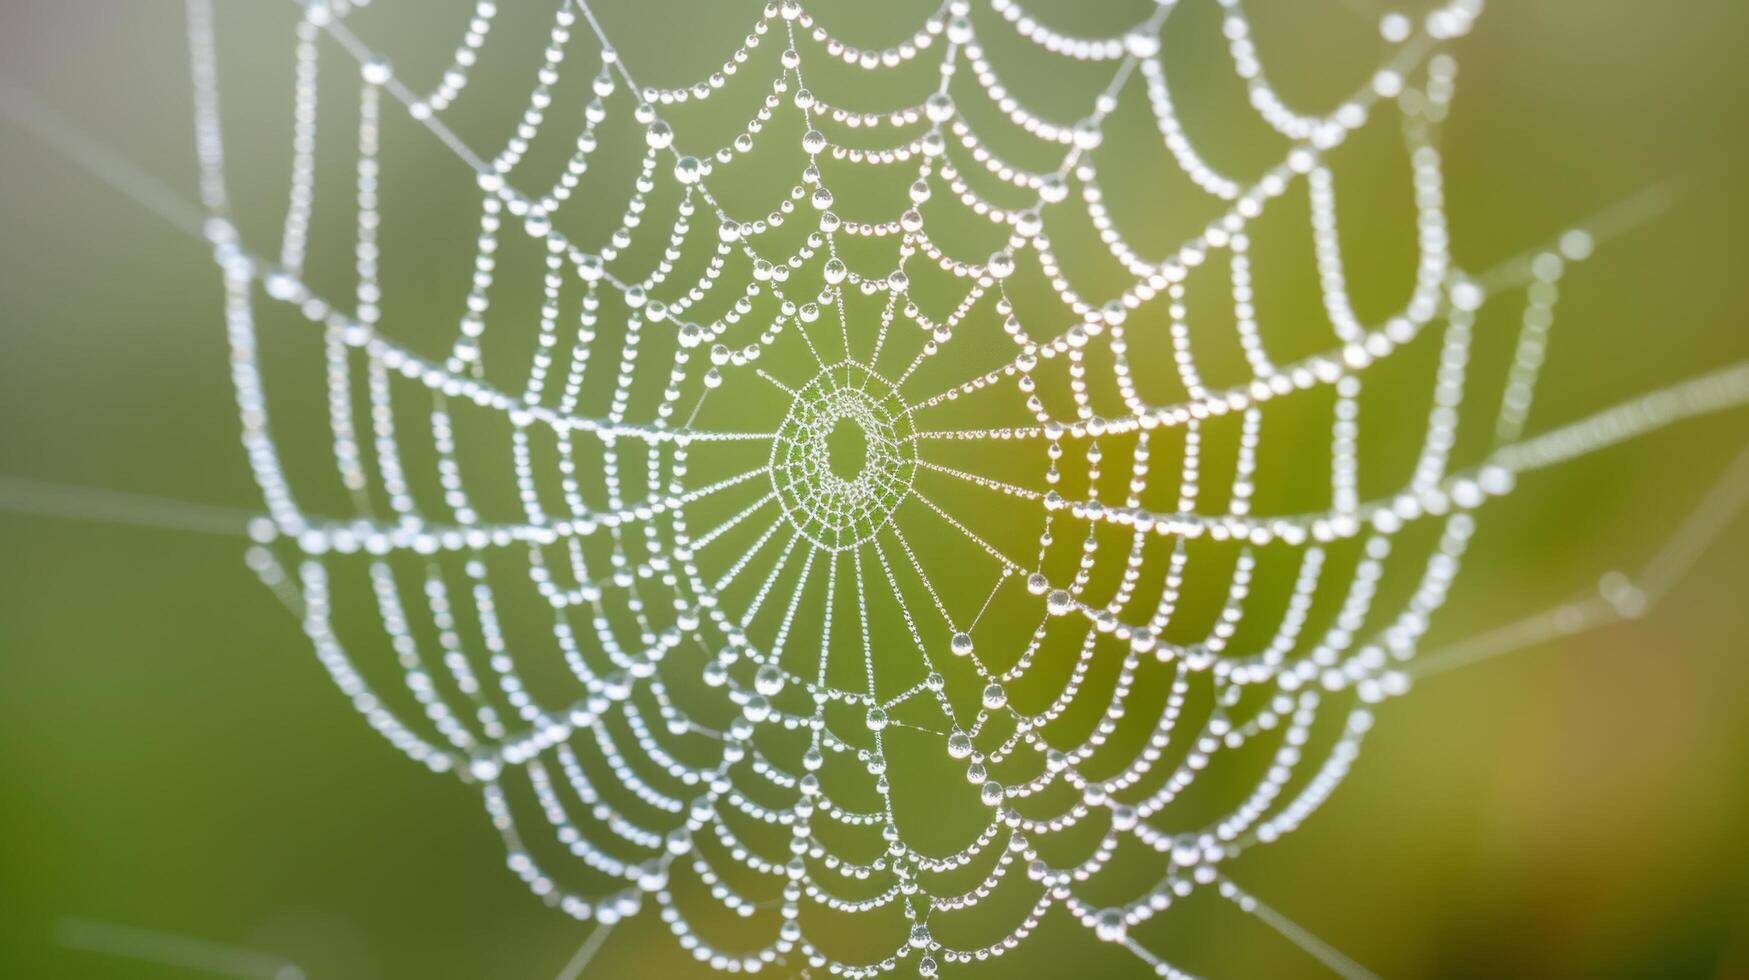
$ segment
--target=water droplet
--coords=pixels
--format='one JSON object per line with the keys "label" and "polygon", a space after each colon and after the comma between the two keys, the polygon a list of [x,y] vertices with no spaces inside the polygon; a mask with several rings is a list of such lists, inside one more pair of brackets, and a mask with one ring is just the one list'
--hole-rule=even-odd
{"label": "water droplet", "polygon": [[940,123],[950,120],[955,115],[955,108],[952,98],[944,92],[937,92],[930,95],[925,102],[925,113],[932,122]]}
{"label": "water droplet", "polygon": [[763,695],[756,695],[748,699],[743,708],[743,714],[747,720],[756,723],[761,722],[769,718],[772,710],[769,702]]}
{"label": "water droplet", "polygon": [[1100,123],[1092,119],[1085,119],[1075,125],[1072,136],[1075,146],[1084,151],[1091,150],[1099,146],[1103,137]]}
{"label": "water droplet", "polygon": [[1129,54],[1139,59],[1151,58],[1160,51],[1160,38],[1150,30],[1139,29],[1126,35],[1124,39],[1125,47]]}
{"label": "water droplet", "polygon": [[986,265],[986,269],[991,276],[997,279],[1004,279],[1013,274],[1015,270],[1015,263],[1013,255],[1005,249],[992,254]]}
{"label": "water droplet", "polygon": [[947,752],[953,759],[965,759],[971,755],[974,748],[971,738],[965,732],[957,730],[949,735],[947,742]]}
{"label": "water droplet", "polygon": [[777,695],[784,687],[785,679],[781,670],[773,664],[767,664],[761,666],[756,673],[754,685],[757,692],[762,695],[769,697]]}
{"label": "water droplet", "polygon": [[392,76],[392,70],[388,62],[380,58],[371,58],[362,65],[362,74],[363,80],[372,85],[382,85],[387,83]]}
{"label": "water droplet", "polygon": [[1123,911],[1119,909],[1105,909],[1099,913],[1096,922],[1095,931],[1098,938],[1103,941],[1110,942],[1120,942],[1124,940],[1127,931]]}

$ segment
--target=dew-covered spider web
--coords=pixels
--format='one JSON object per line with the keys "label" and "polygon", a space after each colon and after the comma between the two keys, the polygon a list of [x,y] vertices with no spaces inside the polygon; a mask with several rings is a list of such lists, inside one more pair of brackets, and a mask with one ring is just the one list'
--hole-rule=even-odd
{"label": "dew-covered spider web", "polygon": [[[189,0],[202,192],[222,277],[244,446],[266,502],[250,563],[296,610],[321,663],[368,724],[415,761],[475,786],[515,873],[547,905],[606,924],[647,909],[709,967],[868,976],[901,968],[931,975],[1020,950],[1047,915],[1062,913],[1163,976],[1184,976],[1144,926],[1204,888],[1292,933],[1226,874],[1232,859],[1298,829],[1337,790],[1373,729],[1375,705],[1409,692],[1422,642],[1485,512],[1529,472],[1749,397],[1749,366],[1737,365],[1566,426],[1537,429],[1531,415],[1564,272],[1635,216],[1612,211],[1489,271],[1458,268],[1450,246],[1440,140],[1458,77],[1449,45],[1481,16],[1481,0],[1373,17],[1369,62],[1345,97],[1312,111],[1273,86],[1241,0],[1164,0],[1109,37],[1079,37],[1006,0],[947,2],[886,48],[859,47],[829,30],[831,4],[769,3],[719,62],[659,88],[582,0],[555,2],[539,37],[502,37],[510,12],[487,0],[456,16],[402,0],[311,0],[291,12],[291,163],[277,255],[246,242],[227,195],[224,33],[206,0]],[[1349,143],[1388,142],[1409,227],[1393,309],[1364,300],[1337,193]],[[1209,150],[1173,81],[1180,21],[1211,28],[1191,43],[1232,82],[1254,154]],[[468,248],[393,277],[394,252],[460,212]],[[1649,596],[1624,576],[1554,630],[1639,611]],[[388,7],[408,23],[457,35],[415,72]],[[1305,304],[1272,305],[1261,282],[1271,264],[1299,260]],[[514,120],[468,115],[478,87],[521,86]],[[1497,364],[1472,358],[1485,309],[1516,335]],[[325,434],[286,436],[281,416],[314,407]],[[1383,402],[1365,394],[1398,361],[1412,380]],[[318,356],[275,361],[280,337],[313,339]]]}

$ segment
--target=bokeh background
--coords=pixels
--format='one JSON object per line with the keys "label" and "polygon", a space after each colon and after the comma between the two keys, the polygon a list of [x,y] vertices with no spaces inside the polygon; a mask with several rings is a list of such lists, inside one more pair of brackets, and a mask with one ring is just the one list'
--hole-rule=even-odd
{"label": "bokeh background", "polygon": [[[83,488],[206,505],[176,518],[223,528],[260,506],[238,444],[216,273],[203,245],[90,175],[42,137],[42,105],[188,199],[195,191],[183,7],[172,0],[12,0],[0,10],[0,74],[8,93],[0,141],[0,667],[0,976],[171,977],[179,971],[67,947],[68,921],[93,920],[264,950],[317,978],[554,976],[589,929],[539,904],[508,871],[472,788],[418,770],[363,726],[316,664],[295,621],[245,567],[237,534],[135,526],[173,511]],[[1749,607],[1749,521],[1736,521],[1653,616],[1436,677],[1385,708],[1352,777],[1306,828],[1235,866],[1247,888],[1381,976],[1749,976]],[[1443,142],[1455,251],[1465,268],[1485,269],[1652,187],[1668,190],[1670,205],[1568,275],[1532,431],[1749,355],[1741,286],[1748,257],[1749,8],[1732,0],[1498,0],[1461,42],[1458,99]],[[1749,428],[1741,411],[1695,421],[1534,477],[1487,518],[1429,647],[1546,606],[1650,555],[1742,448]],[[233,183],[247,232],[270,234],[287,176],[293,4],[218,0]],[[1313,106],[1350,89],[1375,64],[1378,8],[1365,0],[1248,2],[1272,79]],[[385,134],[387,208],[462,238],[402,232],[400,267],[459,282],[476,206],[454,161],[405,123]],[[718,63],[757,13],[752,2],[658,1],[599,5],[620,50],[646,83],[687,80]],[[1318,976],[1319,966],[1263,925],[1208,895],[1150,925],[1150,944],[1187,969],[1219,976]],[[378,4],[357,21],[407,73],[439,70],[471,3]],[[1358,302],[1379,309],[1402,291],[1402,215],[1365,203],[1364,178],[1343,211]],[[1135,975],[1140,964],[1057,917],[997,968],[1021,975]],[[591,976],[684,976],[696,968],[651,915],[618,926],[590,967]],[[905,1],[819,7],[837,33],[880,46],[908,33],[928,7]],[[1226,71],[1209,0],[1186,0],[1184,39],[1167,44],[1174,71]],[[1090,36],[1144,17],[1151,3],[1033,3],[1043,20]],[[482,145],[506,135],[526,69],[462,108],[458,128]],[[1149,172],[1105,169],[1104,178],[1166,229],[1175,205],[1149,196]],[[1207,138],[1245,148],[1237,111],[1179,96]],[[505,30],[532,56],[548,12],[508,4]],[[398,312],[453,323],[457,287],[436,286]],[[1389,138],[1357,148],[1353,167],[1389,174]],[[1033,75],[1027,95],[1068,105],[1071,81]],[[1379,422],[1417,434],[1424,407]],[[1510,332],[1516,302],[1483,323]],[[283,370],[316,364],[313,344]],[[1326,331],[1313,306],[1303,328]],[[346,179],[339,157],[321,174]]]}

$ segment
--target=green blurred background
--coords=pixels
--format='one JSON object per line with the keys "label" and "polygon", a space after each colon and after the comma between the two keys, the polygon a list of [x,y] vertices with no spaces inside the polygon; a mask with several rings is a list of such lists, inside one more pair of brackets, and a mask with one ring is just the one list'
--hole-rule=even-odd
{"label": "green blurred background", "polygon": [[[251,513],[260,504],[238,445],[216,274],[203,246],[71,164],[8,113],[0,146],[0,476],[10,477],[0,532],[0,976],[169,977],[177,971],[58,946],[56,924],[84,918],[271,951],[315,978],[554,976],[590,928],[540,905],[509,872],[472,789],[414,767],[363,726],[316,664],[296,623],[246,569],[237,536],[128,526],[40,513],[117,507],[44,484],[128,492]],[[1233,872],[1252,892],[1382,976],[1749,976],[1749,661],[1744,660],[1749,522],[1737,521],[1653,617],[1433,678],[1385,709],[1352,777],[1307,826],[1283,842],[1248,853]],[[1462,70],[1443,148],[1457,260],[1482,270],[1652,186],[1673,190],[1673,206],[1568,275],[1532,432],[1748,355],[1741,300],[1748,241],[1749,7],[1734,0],[1497,0],[1455,50]],[[1520,493],[1491,509],[1429,647],[1546,606],[1650,555],[1745,443],[1742,412],[1697,421],[1525,480]],[[193,197],[192,129],[182,6],[172,0],[11,0],[0,11],[0,75],[185,196]],[[218,0],[233,187],[244,208],[283,209],[293,5]],[[1249,2],[1265,64],[1281,89],[1321,105],[1366,77],[1378,49],[1371,3]],[[757,3],[663,0],[601,5],[602,19],[642,81],[678,82],[717,64],[756,16]],[[1220,976],[1318,976],[1318,965],[1258,922],[1205,895],[1150,925],[1149,944],[1183,968]],[[389,205],[463,233],[459,247],[409,245],[397,260],[460,281],[476,205],[432,206],[468,184],[452,160],[404,124],[386,134]],[[471,4],[446,0],[365,12],[356,24],[413,74],[440,69]],[[1137,975],[1140,964],[1055,915],[1018,954],[968,973]],[[1364,229],[1349,271],[1364,307],[1401,295],[1400,217],[1344,197],[1344,219]],[[589,969],[592,976],[677,977],[696,969],[651,914],[617,927]],[[838,34],[881,46],[909,33],[927,6],[905,2],[820,7]],[[1056,2],[1032,4],[1049,23],[1097,36],[1143,17],[1152,4]],[[1190,70],[1231,71],[1210,30],[1213,0],[1185,0],[1186,40],[1167,46]],[[498,97],[463,105],[459,128],[483,145],[503,136],[526,63]],[[1148,174],[1103,168],[1113,193],[1147,201]],[[504,3],[526,49],[550,13]],[[453,324],[455,289],[408,308]],[[1212,102],[1197,134],[1219,141],[1229,118]],[[1071,104],[1050,77],[1032,77],[1026,95]],[[1299,348],[1328,346],[1314,306]],[[1511,331],[1516,298],[1483,325]],[[1425,413],[1419,406],[1396,419],[1411,438]],[[1366,294],[1375,265],[1399,284]]]}

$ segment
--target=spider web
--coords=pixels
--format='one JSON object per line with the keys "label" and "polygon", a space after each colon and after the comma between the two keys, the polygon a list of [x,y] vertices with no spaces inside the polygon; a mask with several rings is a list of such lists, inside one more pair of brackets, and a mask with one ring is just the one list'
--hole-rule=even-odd
{"label": "spider web", "polygon": [[[580,919],[611,923],[653,904],[680,944],[720,970],[756,970],[776,962],[868,977],[912,960],[923,975],[1014,951],[1055,907],[1164,976],[1181,976],[1138,928],[1202,888],[1292,934],[1295,928],[1225,875],[1229,861],[1296,830],[1343,781],[1373,725],[1374,706],[1409,689],[1432,613],[1441,608],[1479,519],[1521,474],[1749,397],[1749,368],[1738,366],[1530,439],[1524,437],[1561,282],[1618,221],[1610,216],[1484,275],[1451,260],[1438,138],[1457,77],[1443,43],[1470,30],[1481,0],[1379,20],[1383,55],[1371,77],[1327,114],[1293,109],[1270,83],[1238,0],[1217,0],[1231,70],[1273,138],[1273,161],[1245,171],[1217,168],[1173,103],[1162,42],[1183,5],[1165,1],[1131,29],[1103,38],[1073,37],[997,0],[975,22],[968,3],[943,4],[905,42],[861,49],[836,37],[794,0],[768,5],[721,67],[694,84],[642,87],[582,0],[558,4],[516,132],[489,158],[445,121],[463,104],[500,13],[479,2],[447,67],[426,85],[403,78],[351,25],[364,3],[311,0],[296,21],[292,180],[276,261],[249,254],[229,216],[211,9],[189,0],[206,235],[216,244],[244,442],[268,512],[249,562],[299,613],[320,661],[371,727],[414,760],[479,789],[511,867],[545,901]],[[383,281],[381,139],[390,112],[432,133],[478,185],[478,234],[468,290],[444,354],[394,340]],[[1336,151],[1381,115],[1400,126],[1415,214],[1413,288],[1396,313],[1367,323],[1349,296],[1332,163]],[[271,433],[258,318],[280,309],[321,334],[331,470],[354,512],[325,518],[293,492],[306,477]],[[338,52],[359,81],[354,149],[353,299],[326,299],[305,269],[313,251],[321,59]],[[1253,231],[1276,212],[1303,206],[1328,349],[1291,358],[1275,350],[1253,284]],[[1360,462],[1362,388],[1380,366],[1428,332],[1439,354],[1409,477],[1375,495]],[[1213,218],[1181,242],[1150,251],[1102,171],[1121,147],[1151,139],[1175,167],[1175,193],[1210,204]],[[1478,462],[1459,465],[1472,343],[1484,304],[1522,292],[1521,325]],[[984,35],[1100,78],[1076,115],[1030,109],[1003,83]],[[670,119],[763,91],[743,126],[718,149]],[[1647,596],[1617,580],[1583,622],[1637,613]],[[999,118],[1051,162],[1029,170],[982,128]],[[728,184],[746,170],[780,175],[776,195],[736,200]],[[1296,449],[1291,479],[1270,475],[1262,452],[1271,438]],[[1218,315],[1231,356],[1208,355],[1195,319]],[[1277,483],[1295,483],[1319,444],[1310,502],[1296,506]],[[925,78],[895,109],[845,106]],[[1342,972],[1365,972],[1308,937],[1296,940]],[[556,168],[536,165],[543,139],[567,148]]]}

